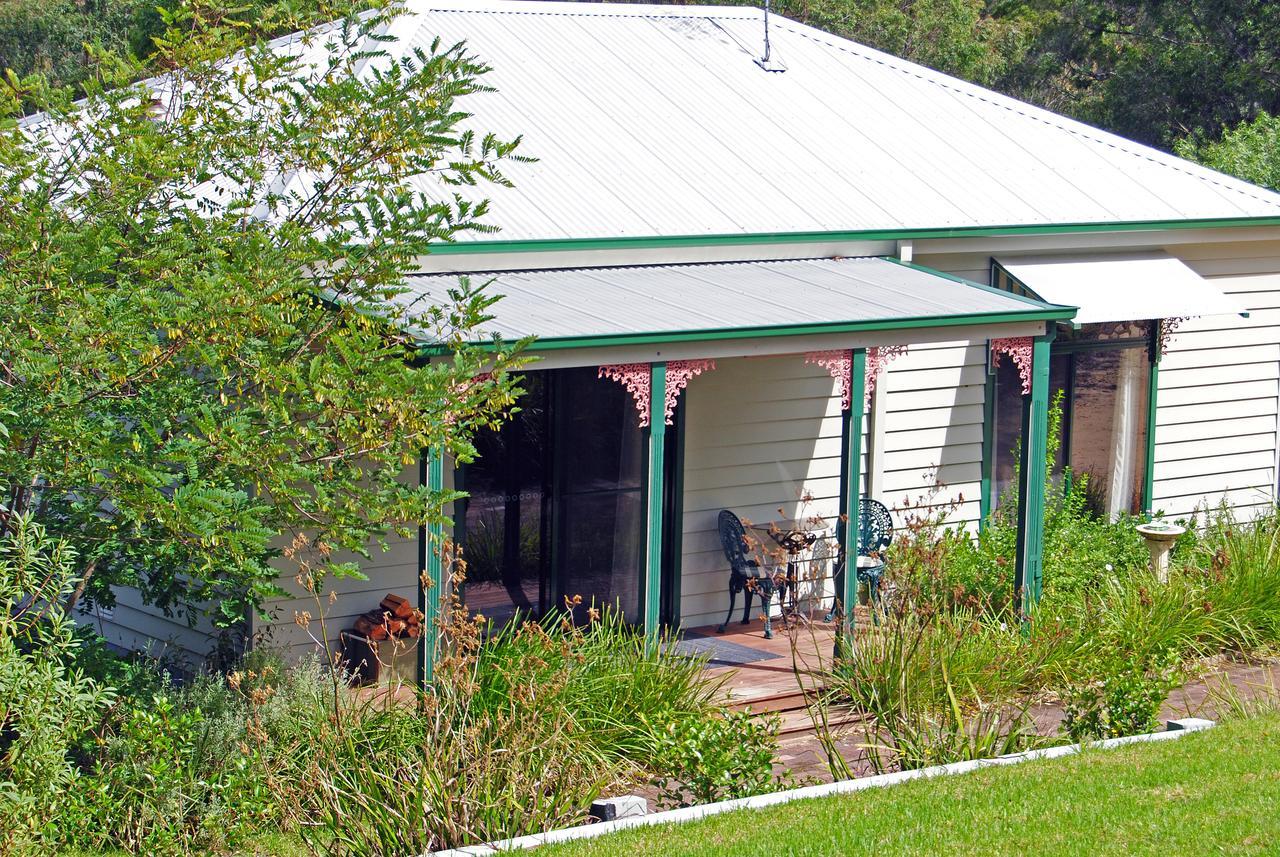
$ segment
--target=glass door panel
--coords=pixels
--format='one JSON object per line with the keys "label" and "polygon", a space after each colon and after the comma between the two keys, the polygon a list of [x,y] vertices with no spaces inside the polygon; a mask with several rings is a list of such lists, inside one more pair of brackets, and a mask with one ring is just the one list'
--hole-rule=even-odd
{"label": "glass door panel", "polygon": [[621,384],[598,378],[594,368],[562,370],[556,377],[558,410],[556,443],[559,483],[556,495],[559,520],[556,555],[557,593],[560,597],[580,595],[586,603],[619,607],[628,620],[638,620],[644,512],[645,435],[637,420],[633,399]]}
{"label": "glass door panel", "polygon": [[518,612],[539,616],[545,609],[545,567],[544,510],[547,503],[545,463],[547,459],[546,392],[542,373],[530,373],[521,381],[526,393],[520,400],[521,411],[498,430],[481,431],[474,440],[478,453],[476,460],[466,466],[460,487],[469,494],[464,513],[465,529],[463,552],[467,567],[463,596],[467,607],[501,624]]}

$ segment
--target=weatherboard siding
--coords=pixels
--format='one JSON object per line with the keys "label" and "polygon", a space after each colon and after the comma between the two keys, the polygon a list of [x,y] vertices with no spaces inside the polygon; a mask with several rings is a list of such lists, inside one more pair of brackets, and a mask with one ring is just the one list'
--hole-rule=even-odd
{"label": "weatherboard siding", "polygon": [[1187,516],[1198,507],[1225,504],[1244,518],[1269,508],[1276,500],[1278,431],[1280,427],[1280,241],[1176,247],[1177,256],[1251,311],[1249,318],[1219,317],[1189,319],[1178,327],[1161,362],[1155,450],[1154,508],[1171,517]]}
{"label": "weatherboard siding", "polygon": [[[806,364],[800,354],[781,358],[721,360],[716,370],[694,380],[685,394],[685,454],[681,600],[681,621],[685,628],[722,622],[727,606],[728,573],[715,526],[719,510],[728,507],[745,519],[761,522],[799,513],[801,492],[813,494],[809,510],[833,522],[838,512],[840,461],[840,401],[833,381],[818,367]],[[864,493],[873,467],[878,473],[873,494],[892,508],[900,525],[905,510],[931,506],[957,524],[971,526],[978,520],[985,362],[983,341],[916,345],[891,363],[878,384],[884,398],[882,434],[864,422],[863,467]]]}
{"label": "weatherboard siding", "polygon": [[140,593],[132,587],[115,587],[116,604],[108,610],[96,609],[77,616],[79,622],[98,631],[107,642],[126,650],[144,652],[178,669],[197,671],[218,646],[218,632],[207,618],[197,615],[190,623],[185,609],[166,616],[160,609],[143,603]]}
{"label": "weatherboard siding", "polygon": [[718,537],[717,518],[720,509],[731,509],[746,521],[762,523],[800,513],[805,492],[814,496],[805,513],[821,515],[833,523],[838,512],[840,487],[841,413],[839,393],[827,372],[798,354],[780,357],[717,360],[717,368],[694,379],[684,393],[685,447],[681,598],[681,622],[686,629],[721,622],[727,608],[728,570]]}

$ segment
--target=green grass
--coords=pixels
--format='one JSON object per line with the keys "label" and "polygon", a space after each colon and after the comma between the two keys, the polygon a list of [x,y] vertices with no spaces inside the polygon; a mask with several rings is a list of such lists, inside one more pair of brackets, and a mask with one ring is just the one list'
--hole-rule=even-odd
{"label": "green grass", "polygon": [[1251,720],[1239,720],[1170,742],[1088,752],[1062,760],[1037,762],[848,795],[798,802],[764,810],[729,813],[690,824],[659,826],[538,850],[540,857],[601,857],[622,854],[661,854],[665,857],[779,854],[798,855],[948,855],[1035,854],[1039,857],[1104,855],[1275,854],[1280,837],[1280,717],[1274,714]]}

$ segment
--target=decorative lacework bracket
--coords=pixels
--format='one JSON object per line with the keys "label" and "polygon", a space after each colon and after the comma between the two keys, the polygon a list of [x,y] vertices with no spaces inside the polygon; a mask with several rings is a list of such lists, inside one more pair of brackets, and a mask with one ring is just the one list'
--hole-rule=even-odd
{"label": "decorative lacework bracket", "polygon": [[678,360],[667,363],[666,368],[665,401],[665,423],[671,426],[679,395],[692,379],[706,371],[715,370],[715,361],[710,359]]}
{"label": "decorative lacework bracket", "polygon": [[904,344],[868,348],[867,353],[866,384],[866,395],[869,402],[879,378],[891,360],[906,354],[908,346]]}
{"label": "decorative lacework bracket", "polygon": [[1007,355],[1012,359],[1018,370],[1021,381],[1023,395],[1030,395],[1031,389],[1033,358],[1033,337],[1013,337],[992,340],[990,346],[993,357],[992,364],[997,366],[1002,357]]}
{"label": "decorative lacework bracket", "polygon": [[1167,350],[1171,338],[1179,326],[1189,319],[1187,317],[1171,317],[1156,321],[1159,326],[1157,337],[1157,344],[1160,356],[1163,357]]}
{"label": "decorative lacework bracket", "polygon": [[[630,363],[599,366],[598,377],[607,378],[622,384],[633,397],[639,416],[640,427],[650,427],[651,373],[651,363]],[[676,360],[666,364],[666,380],[664,396],[664,422],[668,425],[673,424],[674,413],[680,393],[694,377],[715,368],[714,360]]]}
{"label": "decorative lacework bracket", "polygon": [[806,353],[804,361],[808,364],[816,364],[825,369],[838,384],[841,394],[841,404],[842,410],[848,410],[851,405],[852,356],[850,350],[827,350]]}
{"label": "decorative lacework bracket", "polygon": [[[842,411],[851,407],[852,385],[852,359],[850,350],[830,350],[805,353],[805,363],[821,365],[840,386]],[[866,382],[865,387],[868,402],[878,379],[891,360],[906,353],[908,345],[894,345],[867,348]]]}
{"label": "decorative lacework bracket", "polygon": [[648,427],[650,423],[651,368],[649,363],[629,363],[599,366],[598,377],[612,380],[622,384],[632,396],[639,414],[639,423],[641,427]]}

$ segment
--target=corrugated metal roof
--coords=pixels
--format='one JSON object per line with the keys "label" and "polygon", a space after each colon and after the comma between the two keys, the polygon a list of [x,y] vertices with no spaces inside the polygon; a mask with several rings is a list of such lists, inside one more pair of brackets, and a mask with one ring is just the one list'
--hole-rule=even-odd
{"label": "corrugated metal roof", "polygon": [[[690,334],[731,330],[748,332],[765,328],[820,326],[883,322],[886,326],[909,319],[942,319],[1040,313],[1049,305],[878,257],[554,270],[470,275],[473,283],[493,277],[488,293],[503,296],[491,310],[495,317],[475,330],[477,341],[497,336],[509,341],[532,335],[545,341],[664,333]],[[448,305],[448,290],[458,286],[458,275],[410,276],[404,302],[412,306]]]}
{"label": "corrugated metal roof", "polygon": [[[762,43],[761,14],[752,9],[488,0],[408,0],[410,13],[392,26],[394,59],[441,37],[447,43],[462,40],[494,70],[484,80],[497,90],[465,98],[473,128],[526,138],[521,151],[540,160],[505,168],[515,188],[464,189],[464,193],[492,198],[498,239],[552,239],[1189,220],[1280,215],[1280,196],[1147,147],[774,15],[771,27],[773,55],[787,70],[770,74],[752,62]],[[422,189],[443,194],[457,191],[423,180]]]}

